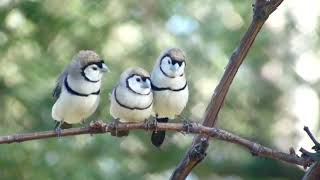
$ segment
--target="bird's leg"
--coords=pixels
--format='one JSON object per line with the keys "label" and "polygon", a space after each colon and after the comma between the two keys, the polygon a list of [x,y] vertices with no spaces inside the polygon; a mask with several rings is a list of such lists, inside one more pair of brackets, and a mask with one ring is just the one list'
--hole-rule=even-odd
{"label": "bird's leg", "polygon": [[80,125],[84,125],[85,123],[85,119],[83,119],[80,121]]}
{"label": "bird's leg", "polygon": [[178,115],[178,118],[181,118],[182,120],[184,131],[184,132],[188,134],[189,132],[190,134],[190,128],[192,128],[192,123],[194,122],[190,120],[182,115]]}
{"label": "bird's leg", "polygon": [[118,121],[121,119],[117,118],[113,120],[114,121],[110,123],[111,128],[112,130],[110,132],[112,136],[120,137],[127,136],[129,135],[129,131],[127,130],[118,131],[118,125],[122,122]]}
{"label": "bird's leg", "polygon": [[315,145],[311,148],[313,149],[317,152],[314,153],[310,152],[302,148],[300,148],[300,152],[303,154],[300,156],[307,158],[308,158],[314,161],[320,162],[320,143],[315,139],[314,135],[310,132],[309,128],[305,126],[304,129],[304,130],[308,135]]}
{"label": "bird's leg", "polygon": [[152,123],[152,127],[153,126],[155,130],[154,131],[156,134],[158,132],[158,128],[157,123],[158,125],[158,119],[157,121],[158,117],[158,116],[157,114],[156,118],[153,119],[151,123]]}
{"label": "bird's leg", "polygon": [[62,119],[61,121],[57,121],[55,126],[54,131],[56,132],[57,136],[57,137],[61,137],[61,133],[62,129],[61,127],[64,121]]}
{"label": "bird's leg", "polygon": [[118,134],[118,129],[117,131],[119,120],[119,118],[117,118],[113,120],[110,124],[110,126],[112,130],[110,131],[112,136],[117,136]]}
{"label": "bird's leg", "polygon": [[193,122],[192,121],[185,119],[187,120],[183,120],[183,126],[184,132],[188,133],[186,134],[190,133],[190,128],[194,127],[193,126],[192,124]]}
{"label": "bird's leg", "polygon": [[149,130],[150,129],[156,129],[157,127],[157,119],[155,118],[153,119],[145,119],[144,123],[146,128],[147,128],[148,132]]}

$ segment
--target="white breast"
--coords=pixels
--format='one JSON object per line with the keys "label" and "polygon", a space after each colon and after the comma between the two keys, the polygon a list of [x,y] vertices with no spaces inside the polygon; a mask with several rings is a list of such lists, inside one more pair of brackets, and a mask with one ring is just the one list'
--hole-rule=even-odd
{"label": "white breast", "polygon": [[[158,117],[162,118],[163,117],[167,117],[171,119],[175,118],[175,116],[180,115],[183,110],[186,106],[188,101],[189,92],[188,89],[188,85],[186,88],[180,91],[172,91],[168,90],[160,91],[154,91],[154,113],[159,116]],[[151,75],[151,80],[154,85],[160,88],[164,88],[179,89],[183,87],[186,83],[186,81],[185,76],[174,78],[169,78],[163,75],[163,73],[159,70],[160,69],[155,67],[152,72]]]}
{"label": "white breast", "polygon": [[[59,97],[55,103],[52,109],[52,118],[58,121],[64,121],[70,124],[72,124],[79,123],[87,118],[94,113],[98,106],[100,97],[97,95],[81,96],[73,95],[68,92],[64,86],[63,85],[62,90],[62,91]],[[68,82],[71,88],[76,91],[82,93],[89,93],[96,92],[100,87],[97,88],[96,86],[91,87],[90,84],[85,84],[85,83],[81,85],[78,83],[73,83],[71,79],[70,81],[68,78]],[[91,90],[90,92],[88,91]]]}
{"label": "white breast", "polygon": [[52,116],[54,120],[60,121],[62,120],[68,123],[72,124],[79,123],[89,117],[96,109],[99,103],[99,96],[95,95],[91,95],[87,97],[76,96],[74,95],[68,94],[68,92],[62,92],[62,93],[59,98],[54,105],[52,109]]}
{"label": "white breast", "polygon": [[[125,88],[118,87],[117,90],[117,98],[120,103],[126,106],[133,107],[148,107],[148,108],[141,110],[132,110],[119,105],[115,98],[114,90],[110,98],[111,102],[110,107],[110,114],[115,118],[119,118],[121,122],[135,122],[144,121],[144,120],[149,118],[152,113],[152,106],[153,96],[151,92],[149,95],[142,95],[136,94],[130,91],[129,91]],[[150,108],[148,106],[151,104]]]}
{"label": "white breast", "polygon": [[184,90],[180,91],[171,91],[167,90],[163,91],[155,91],[154,94],[154,111],[160,118],[165,117],[167,117],[174,120],[175,116],[180,115],[185,107],[188,101],[188,97],[189,91],[188,93],[188,88],[187,86]]}

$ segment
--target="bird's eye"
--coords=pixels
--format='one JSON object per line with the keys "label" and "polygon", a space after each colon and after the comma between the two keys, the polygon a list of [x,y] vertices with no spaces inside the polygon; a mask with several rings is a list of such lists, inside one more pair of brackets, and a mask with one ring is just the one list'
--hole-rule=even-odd
{"label": "bird's eye", "polygon": [[140,82],[140,78],[136,78],[136,81],[139,82]]}
{"label": "bird's eye", "polygon": [[167,64],[171,64],[171,61],[170,60],[166,61],[169,63]]}
{"label": "bird's eye", "polygon": [[97,70],[97,67],[92,67],[92,70]]}

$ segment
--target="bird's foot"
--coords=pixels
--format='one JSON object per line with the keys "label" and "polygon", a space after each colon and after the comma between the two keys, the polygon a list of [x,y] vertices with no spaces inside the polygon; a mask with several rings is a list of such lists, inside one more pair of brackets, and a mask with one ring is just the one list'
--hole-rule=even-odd
{"label": "bird's foot", "polygon": [[60,127],[62,126],[64,122],[62,121],[55,121],[56,123],[54,129],[54,130],[57,135],[57,137],[61,137],[62,128]]}
{"label": "bird's foot", "polygon": [[124,130],[118,131],[118,126],[121,122],[120,123],[119,118],[115,119],[110,123],[111,130],[110,132],[112,136],[120,137],[127,136],[129,135],[129,131],[128,130]]}
{"label": "bird's foot", "polygon": [[193,121],[189,120],[185,119],[187,120],[183,120],[183,129],[182,133],[188,133],[186,134],[190,133],[190,130],[193,126]]}
{"label": "bird's foot", "polygon": [[59,137],[60,139],[62,130],[60,126],[59,126],[54,129],[54,130],[57,135],[57,137]]}
{"label": "bird's foot", "polygon": [[146,119],[144,122],[144,124],[147,130],[149,131],[150,129],[154,129],[154,131],[157,131],[157,122],[156,118],[152,118],[154,119]]}
{"label": "bird's foot", "polygon": [[86,124],[85,123],[85,120],[83,120],[85,119],[81,120],[79,124],[82,125]]}

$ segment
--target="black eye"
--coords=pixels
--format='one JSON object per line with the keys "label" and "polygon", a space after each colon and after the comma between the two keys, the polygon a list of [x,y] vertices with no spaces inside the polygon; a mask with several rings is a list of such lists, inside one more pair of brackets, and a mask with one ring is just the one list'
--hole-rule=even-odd
{"label": "black eye", "polygon": [[140,82],[140,78],[136,78],[136,81],[139,82]]}
{"label": "black eye", "polygon": [[170,60],[166,61],[169,63],[167,64],[171,64]]}
{"label": "black eye", "polygon": [[97,70],[97,67],[92,67],[92,70]]}

